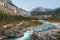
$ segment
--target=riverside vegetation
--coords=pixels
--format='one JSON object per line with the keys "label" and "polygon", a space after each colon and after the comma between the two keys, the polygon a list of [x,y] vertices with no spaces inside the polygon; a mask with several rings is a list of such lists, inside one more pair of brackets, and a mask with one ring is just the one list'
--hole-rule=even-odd
{"label": "riverside vegetation", "polygon": [[[34,19],[29,17],[24,17],[20,15],[11,15],[11,13],[5,11],[5,10],[0,10],[0,37],[2,40],[3,38],[10,38],[10,37],[22,37],[23,36],[23,33],[22,33],[22,28],[24,29],[24,28],[28,28],[28,27],[34,27],[42,24],[42,22],[37,21],[37,19]],[[8,25],[8,26],[4,27],[4,25]],[[20,24],[19,23],[20,23]],[[10,24],[11,24],[11,25]],[[19,24],[19,25],[18,25]],[[9,25],[10,25],[10,26]],[[16,26],[17,25],[17,26]]]}

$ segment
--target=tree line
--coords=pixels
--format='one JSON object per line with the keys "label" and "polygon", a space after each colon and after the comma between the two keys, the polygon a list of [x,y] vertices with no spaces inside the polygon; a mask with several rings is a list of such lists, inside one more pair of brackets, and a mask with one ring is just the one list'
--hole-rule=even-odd
{"label": "tree line", "polygon": [[7,23],[20,21],[25,20],[23,21],[32,20],[33,18],[21,16],[22,15],[12,15],[8,12],[6,12],[2,10],[0,10],[0,23]]}

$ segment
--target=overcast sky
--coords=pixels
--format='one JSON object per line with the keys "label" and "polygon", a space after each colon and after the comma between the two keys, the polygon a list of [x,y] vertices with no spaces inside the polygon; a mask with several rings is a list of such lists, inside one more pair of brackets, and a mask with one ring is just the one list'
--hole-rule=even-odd
{"label": "overcast sky", "polygon": [[20,8],[22,8],[28,11],[32,10],[32,8],[39,7],[50,8],[54,9],[55,8],[60,7],[60,0],[11,0],[14,4]]}

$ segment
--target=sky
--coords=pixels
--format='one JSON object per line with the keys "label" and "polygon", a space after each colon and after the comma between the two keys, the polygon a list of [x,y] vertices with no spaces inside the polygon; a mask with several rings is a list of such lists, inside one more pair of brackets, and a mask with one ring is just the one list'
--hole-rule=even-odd
{"label": "sky", "polygon": [[28,11],[30,11],[34,8],[38,7],[51,8],[53,9],[56,8],[60,7],[60,0],[10,0],[18,7],[24,9]]}

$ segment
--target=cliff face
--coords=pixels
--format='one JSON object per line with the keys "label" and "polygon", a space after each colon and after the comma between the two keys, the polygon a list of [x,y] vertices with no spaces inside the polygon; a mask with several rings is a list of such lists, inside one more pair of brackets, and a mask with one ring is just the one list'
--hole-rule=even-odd
{"label": "cliff face", "polygon": [[25,9],[19,8],[13,4],[10,0],[0,0],[0,8],[4,9],[10,12],[13,12],[15,14],[25,16],[29,16],[29,12],[24,10]]}

